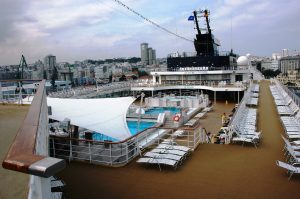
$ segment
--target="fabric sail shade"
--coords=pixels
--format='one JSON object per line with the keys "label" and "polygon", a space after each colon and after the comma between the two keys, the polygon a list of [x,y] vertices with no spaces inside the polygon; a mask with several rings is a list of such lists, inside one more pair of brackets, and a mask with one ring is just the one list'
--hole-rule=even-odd
{"label": "fabric sail shade", "polygon": [[51,106],[52,114],[48,116],[51,119],[62,121],[66,118],[70,119],[72,125],[74,125],[109,136],[116,139],[120,141],[125,139],[131,136],[131,135],[126,122],[126,113],[129,107],[133,102],[136,99],[132,97],[121,97],[119,98],[111,98],[89,99],[74,99],[52,98],[47,98],[47,102],[48,106]]}

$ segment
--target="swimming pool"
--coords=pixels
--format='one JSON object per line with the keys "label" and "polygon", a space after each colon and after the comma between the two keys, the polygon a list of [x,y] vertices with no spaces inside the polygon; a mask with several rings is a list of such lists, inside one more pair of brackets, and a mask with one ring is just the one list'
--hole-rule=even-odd
{"label": "swimming pool", "polygon": [[166,111],[170,111],[173,115],[180,112],[180,109],[175,107],[155,107],[151,108],[145,111],[145,114],[157,114],[162,113]]}
{"label": "swimming pool", "polygon": [[[155,122],[149,122],[141,121],[140,123],[139,130],[137,129],[138,123],[137,125],[137,121],[127,121],[127,124],[130,131],[131,135],[135,135],[136,133],[141,131],[147,128],[151,127],[155,125]],[[92,136],[93,140],[100,141],[108,140],[109,141],[118,141],[118,140],[113,138],[100,133],[94,132],[93,132]]]}
{"label": "swimming pool", "polygon": [[147,128],[151,127],[155,125],[155,122],[148,122],[142,121],[140,122],[139,131],[137,128],[138,124],[137,121],[127,121],[127,124],[131,134],[134,135],[138,132],[139,132]]}
{"label": "swimming pool", "polygon": [[92,134],[93,140],[100,141],[113,141],[115,142],[119,140],[113,138],[109,136],[107,136],[103,134],[95,132],[93,132],[93,136]]}

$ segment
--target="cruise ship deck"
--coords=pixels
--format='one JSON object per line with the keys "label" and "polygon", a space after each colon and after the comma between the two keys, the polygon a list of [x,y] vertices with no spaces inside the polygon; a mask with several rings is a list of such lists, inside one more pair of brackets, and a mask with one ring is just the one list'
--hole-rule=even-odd
{"label": "cruise ship deck", "polygon": [[[258,129],[263,132],[263,137],[262,141],[257,149],[251,146],[242,146],[238,144],[223,145],[213,144],[202,144],[188,157],[184,164],[175,170],[168,168],[163,168],[162,172],[155,166],[141,165],[133,161],[125,167],[117,168],[112,168],[92,165],[84,163],[72,162],[67,167],[59,176],[67,183],[66,194],[67,198],[183,198],[296,198],[300,198],[300,175],[294,175],[291,181],[288,181],[288,177],[285,170],[278,167],[275,162],[277,160],[285,160],[282,150],[284,145],[281,135],[283,129],[280,123],[269,87],[269,81],[262,81],[260,89],[260,94],[258,110]],[[223,103],[215,105],[215,112],[210,113],[209,119],[204,120],[203,124],[207,130],[213,131],[218,128],[220,121],[219,115],[224,110],[228,111],[233,105]]]}
{"label": "cruise ship deck", "polygon": [[[0,158],[2,161],[5,157],[7,152],[17,133],[18,129],[21,125],[23,121],[28,110],[29,106],[7,105],[0,105]],[[0,199],[16,199],[27,198],[28,190],[29,176],[25,174],[4,169],[4,168],[0,167]]]}

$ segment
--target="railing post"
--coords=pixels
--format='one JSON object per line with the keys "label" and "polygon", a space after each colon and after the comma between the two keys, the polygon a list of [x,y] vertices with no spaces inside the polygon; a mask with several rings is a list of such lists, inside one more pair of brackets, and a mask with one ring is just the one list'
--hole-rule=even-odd
{"label": "railing post", "polygon": [[126,161],[128,164],[129,160],[129,155],[128,152],[129,154],[128,147],[128,142],[126,142]]}
{"label": "railing post", "polygon": [[194,131],[194,144],[193,149],[195,149],[196,136],[197,131]]}
{"label": "railing post", "polygon": [[89,152],[89,156],[90,164],[92,162],[92,158],[91,149],[90,142],[88,142]]}
{"label": "railing post", "polygon": [[110,148],[109,146],[110,152],[110,161],[111,167],[113,165],[112,158],[112,146],[110,142],[109,144]]}
{"label": "railing post", "polygon": [[21,82],[19,82],[19,104],[22,104],[22,93]]}
{"label": "railing post", "polygon": [[70,138],[69,144],[70,144],[69,157],[69,163],[71,161],[72,157],[72,140]]}

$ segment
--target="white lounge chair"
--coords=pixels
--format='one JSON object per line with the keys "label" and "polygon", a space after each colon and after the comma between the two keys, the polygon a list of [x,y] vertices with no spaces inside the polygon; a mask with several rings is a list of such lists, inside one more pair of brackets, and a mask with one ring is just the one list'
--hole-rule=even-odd
{"label": "white lounge chair", "polygon": [[187,152],[182,151],[178,150],[165,149],[159,148],[161,149],[157,148],[154,148],[156,149],[152,149],[151,152],[155,153],[166,154],[172,154],[182,156],[186,156]]}
{"label": "white lounge chair", "polygon": [[191,149],[189,147],[177,145],[164,144],[160,144],[156,147],[158,148],[165,149],[171,149],[178,150],[186,152],[189,152]]}
{"label": "white lounge chair", "polygon": [[142,156],[147,157],[156,158],[165,159],[169,159],[177,161],[181,161],[183,157],[183,156],[176,155],[172,154],[164,154],[149,152],[147,152]]}
{"label": "white lounge chair", "polygon": [[173,135],[172,133],[172,137],[183,137],[185,132],[184,130],[176,130],[174,133]]}
{"label": "white lounge chair", "polygon": [[278,166],[288,170],[289,176],[288,180],[290,180],[292,176],[294,173],[299,174],[300,174],[300,167],[297,167],[293,165],[285,163],[281,161],[277,160],[276,163]]}
{"label": "white lounge chair", "polygon": [[173,160],[169,159],[157,158],[148,158],[142,157],[144,158],[141,158],[136,162],[141,163],[157,164],[158,164],[160,171],[161,169],[160,165],[166,165],[174,167],[174,169],[176,169],[178,162],[178,161]]}
{"label": "white lounge chair", "polygon": [[207,112],[202,112],[198,113],[195,117],[194,115],[195,118],[199,118],[199,119],[204,117],[205,116]]}
{"label": "white lounge chair", "polygon": [[242,142],[244,146],[244,143],[250,143],[254,145],[255,147],[256,148],[257,148],[257,144],[258,144],[256,140],[258,140],[254,138],[242,137],[234,137],[233,139],[232,137],[232,142],[234,143],[238,142]]}

